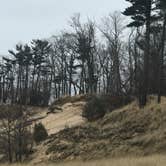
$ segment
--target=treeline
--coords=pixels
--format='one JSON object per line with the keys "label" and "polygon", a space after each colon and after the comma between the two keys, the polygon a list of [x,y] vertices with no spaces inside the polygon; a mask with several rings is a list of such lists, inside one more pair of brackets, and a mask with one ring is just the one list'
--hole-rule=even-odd
{"label": "treeline", "polygon": [[[70,21],[70,30],[61,32],[61,33],[46,40],[32,40],[31,44],[17,45],[14,51],[9,51],[10,57],[3,57],[0,74],[0,99],[1,103],[12,103],[30,105],[39,105],[44,106],[48,105],[51,100],[57,99],[65,95],[88,94],[110,94],[113,96],[130,95],[137,96],[142,107],[146,104],[146,99],[148,94],[158,94],[158,102],[160,102],[161,96],[166,94],[165,65],[165,43],[166,13],[166,5],[164,0],[126,0],[132,4],[123,13],[115,12],[101,19],[101,23],[96,23],[90,19],[86,22],[81,22],[79,14],[73,16]],[[127,28],[127,21],[125,15],[131,17],[133,21],[129,23]]]}
{"label": "treeline", "polygon": [[[9,50],[10,56],[8,57],[3,57],[3,61],[1,65],[0,80],[0,99],[2,103],[8,102],[35,105],[48,105],[50,98],[56,99],[66,95],[71,95],[91,93],[110,93],[116,95],[127,92],[127,85],[125,90],[122,85],[124,84],[126,77],[122,81],[121,68],[124,63],[125,57],[122,53],[126,51],[125,44],[121,38],[124,29],[121,23],[123,17],[117,12],[114,13],[103,19],[103,25],[99,27],[93,21],[89,20],[85,23],[81,23],[79,14],[72,17],[70,22],[71,26],[71,30],[62,32],[62,33],[47,40],[33,40],[30,44],[22,45],[17,45],[14,51]],[[103,36],[102,40],[103,43],[99,42],[100,37],[97,36],[100,31]]]}

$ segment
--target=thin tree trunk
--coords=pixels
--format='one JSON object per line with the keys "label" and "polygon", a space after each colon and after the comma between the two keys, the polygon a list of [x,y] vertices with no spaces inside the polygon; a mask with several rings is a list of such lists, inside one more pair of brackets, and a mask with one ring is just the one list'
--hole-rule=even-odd
{"label": "thin tree trunk", "polygon": [[147,0],[147,8],[146,17],[147,21],[146,22],[146,46],[144,56],[144,71],[143,84],[141,96],[140,106],[145,106],[147,102],[148,87],[149,85],[149,65],[150,43],[150,32],[151,16],[151,6],[152,2],[151,0]]}
{"label": "thin tree trunk", "polygon": [[164,54],[165,41],[166,29],[166,15],[165,13],[164,20],[163,29],[161,43],[161,51],[159,59],[159,71],[158,76],[159,74],[158,83],[158,103],[162,102],[161,101],[161,94],[162,86],[163,68]]}

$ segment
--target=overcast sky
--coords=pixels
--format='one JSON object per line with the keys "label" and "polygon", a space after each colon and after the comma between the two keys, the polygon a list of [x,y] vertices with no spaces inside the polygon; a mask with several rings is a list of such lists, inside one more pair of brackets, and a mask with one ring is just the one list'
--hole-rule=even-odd
{"label": "overcast sky", "polygon": [[32,39],[41,38],[47,38],[68,27],[68,21],[74,13],[81,13],[81,16],[88,17],[98,20],[105,15],[116,10],[123,11],[127,4],[124,0],[0,0],[1,3],[0,8],[0,55],[4,55],[8,54],[8,49],[13,49],[18,42],[24,42],[22,43],[28,42]]}

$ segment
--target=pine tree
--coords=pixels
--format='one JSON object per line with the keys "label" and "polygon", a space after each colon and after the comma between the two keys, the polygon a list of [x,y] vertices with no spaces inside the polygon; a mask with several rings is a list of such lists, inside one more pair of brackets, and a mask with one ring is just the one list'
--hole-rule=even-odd
{"label": "pine tree", "polygon": [[163,70],[164,56],[165,41],[166,29],[166,1],[164,0],[159,0],[157,4],[157,5],[160,10],[160,15],[162,16],[163,22],[162,34],[161,41],[161,46],[159,60],[159,72],[158,76],[159,74],[158,83],[158,103],[162,102],[161,101],[161,94],[163,74]]}
{"label": "pine tree", "polygon": [[143,79],[143,83],[141,87],[140,98],[139,97],[140,106],[145,106],[147,101],[148,87],[149,66],[149,62],[150,46],[150,29],[152,21],[154,18],[154,16],[152,16],[152,4],[154,3],[153,0],[125,0],[131,3],[131,6],[127,8],[126,9],[123,13],[124,15],[129,16],[132,18],[132,21],[129,25],[128,23],[128,27],[139,27],[145,25],[146,29],[145,37],[146,43],[146,48],[144,52],[144,65],[143,72],[144,74]]}

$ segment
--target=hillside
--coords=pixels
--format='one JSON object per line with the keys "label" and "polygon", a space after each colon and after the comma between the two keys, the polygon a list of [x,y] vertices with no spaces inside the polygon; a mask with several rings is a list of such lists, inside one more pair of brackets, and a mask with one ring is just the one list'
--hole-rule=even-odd
{"label": "hillside", "polygon": [[[122,102],[124,106],[119,107],[121,102],[119,98],[110,98],[110,96],[103,96],[100,98],[107,110],[107,112],[105,116],[97,121],[89,122],[86,119],[82,118],[82,111],[87,101],[91,100],[94,96],[87,96],[66,97],[62,98],[56,101],[49,107],[42,108],[38,107],[29,107],[30,115],[29,121],[33,125],[37,123],[42,122],[47,130],[49,135],[47,139],[43,142],[38,144],[34,144],[33,153],[27,159],[28,164],[39,164],[47,162],[60,162],[67,163],[65,162],[76,163],[82,161],[87,161],[87,166],[91,159],[93,164],[99,161],[99,163],[106,161],[106,165],[111,160],[118,164],[118,159],[123,159],[128,164],[128,157],[138,161],[148,156],[148,159],[151,163],[151,156],[156,156],[159,158],[165,156],[166,148],[166,97],[162,97],[162,103],[157,105],[155,96],[149,96],[147,107],[140,109],[136,100],[133,101],[126,105],[126,102]],[[120,109],[114,109],[117,105]]]}
{"label": "hillside", "polygon": [[[50,161],[77,160],[82,159],[87,160],[103,158],[112,156],[113,157],[119,157],[132,155],[133,156],[144,156],[148,155],[165,153],[166,151],[166,98],[163,96],[161,104],[155,104],[155,97],[151,96],[147,105],[144,109],[139,109],[137,104],[135,101],[130,104],[106,114],[104,118],[95,122],[91,123],[85,122],[78,118],[75,122],[80,122],[71,127],[71,128],[64,126],[64,129],[57,133],[52,134],[40,147],[42,147],[42,158],[41,155],[40,150],[36,153],[34,162],[36,163],[48,160]],[[62,121],[64,125],[67,121],[67,119],[63,117],[64,112],[57,114],[49,115],[53,117],[59,116],[58,121]],[[72,107],[67,106],[68,109],[71,108],[73,112],[82,111],[78,109],[78,106],[76,110],[72,103]],[[75,119],[74,115],[70,118],[71,122],[73,116],[73,122]],[[55,127],[57,125],[55,120]],[[67,103],[62,106],[63,107],[66,105]]]}
{"label": "hillside", "polygon": [[30,115],[29,121],[33,124],[41,122],[45,127],[46,128],[49,135],[54,134],[62,130],[67,127],[71,127],[80,125],[80,124],[84,123],[84,120],[81,115],[82,114],[82,110],[86,102],[85,100],[85,96],[77,96],[70,98],[71,97],[66,97],[62,98],[54,103],[49,107],[41,108],[43,107],[31,107],[29,108],[29,112],[31,112],[31,117]]}
{"label": "hillside", "polygon": [[[41,122],[45,127],[50,137],[51,138],[52,138],[52,134],[55,134],[69,127],[71,128],[77,126],[79,126],[85,122],[85,118],[84,120],[81,115],[82,113],[83,106],[85,105],[86,101],[86,96],[76,96],[71,98],[69,97],[65,97],[59,100],[54,103],[48,108],[31,108],[31,110],[33,113],[31,117],[33,124]],[[43,144],[36,145],[35,150],[36,152],[31,156],[32,160],[31,162],[34,163],[39,163],[46,160],[49,160],[48,156],[46,156],[47,145],[46,147],[44,142]]]}

